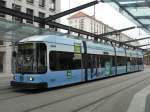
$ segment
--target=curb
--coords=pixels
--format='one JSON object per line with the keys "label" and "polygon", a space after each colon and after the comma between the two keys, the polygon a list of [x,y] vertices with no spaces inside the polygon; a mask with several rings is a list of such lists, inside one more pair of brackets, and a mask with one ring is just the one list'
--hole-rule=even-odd
{"label": "curb", "polygon": [[150,93],[150,85],[148,86],[142,90],[135,94],[131,102],[127,111],[128,112],[145,112],[146,105],[147,99],[147,97]]}

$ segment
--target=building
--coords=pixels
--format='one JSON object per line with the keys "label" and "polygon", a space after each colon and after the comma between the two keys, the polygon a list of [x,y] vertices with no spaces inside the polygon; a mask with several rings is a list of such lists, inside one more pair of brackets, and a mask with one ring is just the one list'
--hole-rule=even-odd
{"label": "building", "polygon": [[[60,0],[0,0],[0,5],[10,8],[11,8],[18,11],[24,12],[31,15],[36,16],[38,16],[42,18],[47,17],[56,13],[60,12]],[[31,21],[28,20],[24,20],[20,18],[14,17],[0,13],[0,17],[3,18],[5,18],[9,20],[16,21],[21,23],[34,24],[36,26],[38,26],[38,23]],[[34,18],[33,19],[34,21]]]}
{"label": "building", "polygon": [[[48,15],[53,15],[59,12],[60,12],[60,0],[0,0],[0,5],[5,7],[13,9],[19,11],[27,13],[31,15],[40,17],[42,18],[50,16]],[[12,51],[11,42],[0,41],[0,72],[3,73],[10,74],[11,72],[11,63]],[[17,22],[27,24],[31,24],[38,27],[39,25],[39,24],[33,21],[31,21],[16,17],[14,17],[1,13],[0,14],[0,18],[2,18],[8,20]],[[55,21],[59,22],[59,19]],[[46,26],[47,28],[50,26]]]}
{"label": "building", "polygon": [[[100,34],[116,30],[111,27],[107,25],[96,19],[92,16],[90,16],[80,11],[76,13],[68,18],[69,24],[71,26],[75,28],[76,28],[86,31],[97,34]],[[110,35],[106,37],[119,41],[126,41],[131,40],[133,39],[128,36],[122,33],[118,35]],[[134,42],[131,44],[135,45],[139,45],[139,43],[138,42]]]}
{"label": "building", "polygon": [[144,64],[146,65],[150,65],[150,54],[149,53],[145,53],[147,54],[144,54]]}

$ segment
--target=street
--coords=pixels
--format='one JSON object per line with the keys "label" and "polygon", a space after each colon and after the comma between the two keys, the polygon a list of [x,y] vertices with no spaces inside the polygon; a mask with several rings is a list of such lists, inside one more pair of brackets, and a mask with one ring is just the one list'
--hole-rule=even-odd
{"label": "street", "polygon": [[[24,90],[15,88],[11,88],[9,85],[9,81],[11,80],[11,77],[0,77],[0,111],[3,112],[57,112],[127,112],[131,102],[134,95],[149,85],[150,85],[150,71],[149,67],[146,67],[144,71],[128,74],[117,77],[110,78],[82,84],[66,87],[54,89],[42,90]],[[146,106],[146,111],[148,112],[149,107]]]}

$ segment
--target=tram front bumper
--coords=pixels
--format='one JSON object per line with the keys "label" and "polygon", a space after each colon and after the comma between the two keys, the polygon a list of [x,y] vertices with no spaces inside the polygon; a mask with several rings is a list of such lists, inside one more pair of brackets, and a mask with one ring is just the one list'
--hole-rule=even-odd
{"label": "tram front bumper", "polygon": [[25,88],[34,89],[43,89],[48,87],[47,83],[27,83],[21,82],[11,81],[10,85],[13,87]]}

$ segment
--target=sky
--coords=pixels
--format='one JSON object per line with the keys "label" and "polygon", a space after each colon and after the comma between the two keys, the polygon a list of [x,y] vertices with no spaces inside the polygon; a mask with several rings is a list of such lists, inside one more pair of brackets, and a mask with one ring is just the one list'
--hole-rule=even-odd
{"label": "sky", "polygon": [[[133,26],[137,26],[134,23],[129,20],[124,16],[119,13],[112,7],[109,4],[105,3],[100,3],[95,6],[96,10],[95,9],[96,15],[95,14],[96,18],[97,19],[110,26],[116,29],[120,29]],[[61,11],[63,11],[67,10],[71,8],[73,8],[86,3],[93,1],[93,0],[61,0]],[[124,33],[131,37],[135,39],[136,38],[140,38],[148,36],[143,30],[136,28],[136,29],[124,32],[122,33]],[[94,15],[94,6],[87,8],[83,10],[82,11],[91,16]],[[68,23],[67,18],[73,14],[70,14],[70,15],[63,17],[61,20],[62,23],[68,25]],[[150,42],[147,40],[143,40],[145,41],[140,41],[141,45],[142,44]],[[70,1],[70,3],[68,2]]]}

